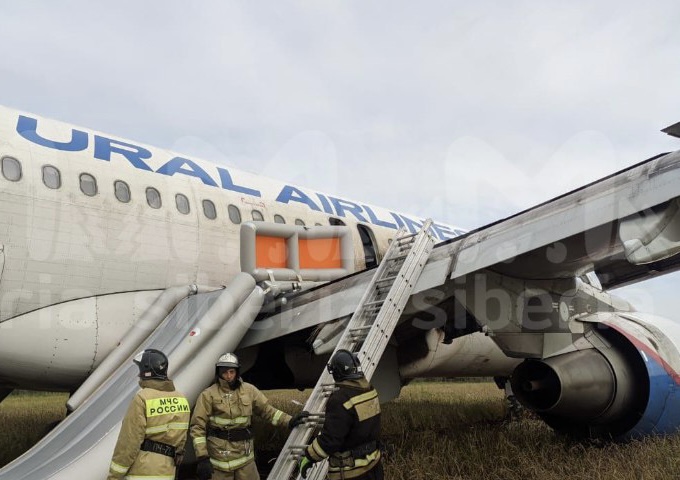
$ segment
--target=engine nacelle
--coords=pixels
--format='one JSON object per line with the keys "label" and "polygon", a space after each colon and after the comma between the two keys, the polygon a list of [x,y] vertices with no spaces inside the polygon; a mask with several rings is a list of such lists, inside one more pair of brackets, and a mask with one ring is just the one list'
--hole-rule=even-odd
{"label": "engine nacelle", "polygon": [[579,436],[610,437],[626,437],[673,432],[680,429],[680,378],[676,372],[680,364],[680,354],[676,345],[672,340],[680,330],[678,326],[660,329],[659,322],[670,323],[666,320],[639,314],[608,315],[604,321],[597,323],[596,336],[602,341],[594,341],[595,348],[575,351],[541,360],[528,359],[517,367],[512,376],[512,389],[520,402],[537,413],[555,430]]}

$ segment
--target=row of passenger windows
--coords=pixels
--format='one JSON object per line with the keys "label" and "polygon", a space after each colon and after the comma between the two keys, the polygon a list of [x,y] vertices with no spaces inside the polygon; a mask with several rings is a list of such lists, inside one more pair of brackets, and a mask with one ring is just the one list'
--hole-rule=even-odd
{"label": "row of passenger windows", "polygon": [[[22,170],[21,163],[15,158],[6,156],[1,159],[1,168],[2,174],[8,181],[17,182],[22,178]],[[42,179],[45,186],[50,189],[59,189],[61,185],[61,174],[58,168],[51,165],[43,165],[42,170]],[[79,178],[80,191],[87,196],[95,196],[98,192],[97,180],[93,175],[86,173],[80,173]],[[132,197],[129,185],[121,180],[115,180],[114,185],[114,194],[117,200],[123,203],[129,203]],[[145,192],[147,204],[152,208],[159,209],[163,206],[160,192],[155,187],[147,187]],[[180,213],[186,215],[191,211],[189,200],[185,194],[177,193],[175,197],[175,206]],[[203,212],[206,218],[213,220],[217,218],[217,212],[214,202],[205,198],[202,202]],[[242,220],[240,209],[236,205],[230,204],[227,208],[228,216],[232,223],[240,224]],[[252,221],[264,221],[264,217],[261,211],[254,208],[251,212]],[[274,218],[275,223],[285,224],[286,222],[283,216],[276,214]],[[304,221],[299,218],[295,220],[295,225],[305,226]],[[316,223],[317,227],[322,224]]]}

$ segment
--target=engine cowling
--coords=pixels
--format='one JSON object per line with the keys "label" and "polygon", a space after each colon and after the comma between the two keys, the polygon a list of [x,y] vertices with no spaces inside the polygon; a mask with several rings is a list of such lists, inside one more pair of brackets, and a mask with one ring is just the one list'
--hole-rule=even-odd
{"label": "engine cowling", "polygon": [[[556,431],[579,436],[616,438],[675,432],[680,428],[680,378],[677,373],[680,357],[674,338],[680,339],[680,327],[667,320],[646,315],[625,313],[611,316],[596,326],[594,348],[575,351],[541,360],[529,359],[520,364],[511,375],[513,392],[521,403],[538,414]],[[668,328],[661,328],[660,322]]]}

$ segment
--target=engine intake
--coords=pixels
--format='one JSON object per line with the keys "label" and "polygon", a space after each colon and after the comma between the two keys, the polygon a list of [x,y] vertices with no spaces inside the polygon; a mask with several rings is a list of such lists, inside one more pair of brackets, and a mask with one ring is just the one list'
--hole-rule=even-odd
{"label": "engine intake", "polygon": [[544,360],[528,360],[519,365],[512,376],[513,391],[519,400],[533,410],[587,420],[595,419],[605,413],[614,400],[616,393],[616,377],[608,361],[597,351],[593,349],[561,355]]}
{"label": "engine intake", "polygon": [[640,418],[647,400],[646,389],[641,387],[649,382],[639,367],[639,356],[630,351],[628,342],[621,343],[622,338],[610,329],[609,339],[614,341],[609,348],[576,351],[541,360],[527,359],[516,368],[511,378],[512,389],[518,400],[528,408],[536,412],[554,429],[569,434],[592,436],[618,436],[628,431]]}

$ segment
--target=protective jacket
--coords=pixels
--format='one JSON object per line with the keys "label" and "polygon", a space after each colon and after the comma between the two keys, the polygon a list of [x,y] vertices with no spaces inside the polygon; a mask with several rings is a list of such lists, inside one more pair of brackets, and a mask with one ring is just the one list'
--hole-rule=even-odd
{"label": "protective jacket", "polygon": [[268,404],[268,398],[253,385],[242,381],[236,389],[231,389],[225,380],[218,378],[217,382],[206,389],[199,396],[191,419],[190,434],[192,438],[195,452],[197,458],[209,456],[214,469],[229,472],[242,468],[255,460],[252,436],[250,431],[252,415],[256,415],[273,424],[286,426],[292,417]]}
{"label": "protective jacket", "polygon": [[314,463],[329,457],[328,479],[334,480],[360,478],[380,464],[381,457],[378,442],[379,442],[381,423],[380,405],[377,392],[364,377],[356,380],[347,380],[336,382],[337,390],[332,393],[327,402],[323,427],[320,433],[307,448],[307,455]]}
{"label": "protective jacket", "polygon": [[139,480],[152,478],[156,480],[175,480],[175,457],[183,454],[190,417],[190,406],[185,396],[175,390],[172,380],[143,380],[139,382],[142,388],[134,397],[124,418],[111,462],[108,480],[124,479],[129,480]]}

